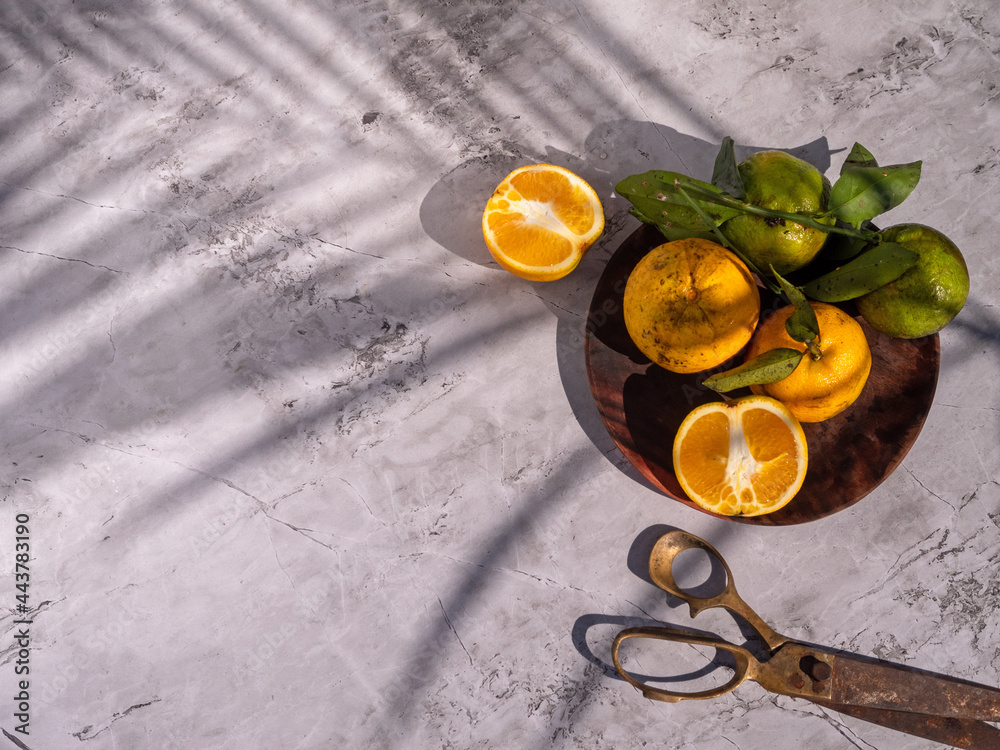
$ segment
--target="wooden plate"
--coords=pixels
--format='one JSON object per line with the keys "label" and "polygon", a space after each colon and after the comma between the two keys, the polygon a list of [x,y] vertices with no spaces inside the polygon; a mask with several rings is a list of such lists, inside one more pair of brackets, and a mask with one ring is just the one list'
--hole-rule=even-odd
{"label": "wooden plate", "polygon": [[[898,466],[918,436],[934,397],[940,362],[940,344],[938,334],[914,340],[894,339],[877,333],[860,318],[873,354],[873,368],[862,395],[848,410],[825,422],[803,425],[810,451],[807,477],[799,493],[783,510],[753,518],[719,516],[730,520],[763,525],[788,525],[816,520],[853,505],[874,490]],[[708,373],[685,375],[671,373],[650,362],[631,341],[625,326],[622,308],[624,289],[631,270],[647,252],[664,241],[657,228],[644,224],[617,249],[598,282],[590,307],[585,338],[586,365],[591,389],[606,428],[624,455],[641,474],[668,497],[702,511],[686,497],[672,470],[672,440],[683,418],[698,404],[722,398],[700,383]],[[767,290],[761,290],[762,317],[783,304]],[[750,393],[748,389],[728,394],[733,397]],[[738,364],[742,354],[720,369]]]}

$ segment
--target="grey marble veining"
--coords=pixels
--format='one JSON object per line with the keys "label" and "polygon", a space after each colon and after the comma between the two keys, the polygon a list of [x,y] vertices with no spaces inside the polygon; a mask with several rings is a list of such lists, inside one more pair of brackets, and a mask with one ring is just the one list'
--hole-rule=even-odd
{"label": "grey marble veining", "polygon": [[[998,605],[1000,410],[997,233],[1000,13],[990,2],[683,2],[328,0],[138,0],[7,0],[0,10],[0,433],[2,444],[0,726],[33,750],[44,748],[762,748],[931,748],[921,741],[746,685],[721,700],[666,705],[646,701],[610,669],[609,641],[624,624],[660,620],[741,636],[728,615],[707,611],[693,623],[641,576],[638,542],[669,526],[704,536],[724,553],[748,602],[787,635],[994,685],[1000,684]],[[582,351],[585,314],[605,261],[638,224],[612,186],[632,172],[665,167],[706,179],[723,135],[742,146],[794,149],[833,177],[856,140],[886,163],[925,160],[919,188],[889,218],[935,225],[962,247],[974,277],[967,307],[943,334],[939,389],[919,440],[894,474],[864,501],[819,522],[774,530],[719,521],[660,496],[639,479],[605,432],[589,391]],[[497,268],[483,245],[478,221],[491,190],[512,167],[542,160],[573,168],[599,191],[608,218],[605,234],[570,277],[546,285],[520,281]],[[18,513],[31,516],[30,735],[15,734],[15,529]]]}

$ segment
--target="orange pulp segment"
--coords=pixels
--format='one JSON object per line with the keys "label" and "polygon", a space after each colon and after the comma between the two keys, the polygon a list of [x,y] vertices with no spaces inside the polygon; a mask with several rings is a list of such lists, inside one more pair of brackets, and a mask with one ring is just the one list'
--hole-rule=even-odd
{"label": "orange pulp segment", "polygon": [[724,516],[757,516],[776,511],[785,506],[797,493],[805,478],[808,459],[807,441],[800,423],[781,402],[766,396],[749,396],[735,400],[703,404],[693,409],[683,421],[675,437],[673,448],[674,472],[688,497],[703,509]]}
{"label": "orange pulp segment", "polygon": [[522,278],[540,281],[554,280],[563,277],[575,268],[585,253],[600,235],[604,227],[604,214],[599,198],[591,186],[573,172],[554,165],[541,164],[522,167],[511,172],[495,190],[483,213],[482,228],[485,241],[492,255],[502,268]]}

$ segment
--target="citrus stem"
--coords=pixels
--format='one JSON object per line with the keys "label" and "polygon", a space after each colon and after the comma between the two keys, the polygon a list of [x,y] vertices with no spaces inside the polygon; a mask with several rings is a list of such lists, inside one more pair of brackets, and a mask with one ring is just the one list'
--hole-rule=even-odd
{"label": "citrus stem", "polygon": [[819,336],[807,342],[806,345],[809,356],[815,361],[821,360],[823,356],[819,346]]}
{"label": "citrus stem", "polygon": [[757,268],[755,264],[751,261],[728,240],[714,222],[697,203],[691,197],[679,183],[679,181],[675,181],[675,186],[680,193],[711,229],[718,239],[719,243],[735,254],[751,271],[755,273],[768,288],[775,294],[782,294],[781,288]]}
{"label": "citrus stem", "polygon": [[[870,242],[877,242],[880,236],[877,232],[820,223],[808,215],[763,208],[750,203],[743,202],[725,195],[712,192],[693,185],[689,189],[705,201],[731,208],[750,214],[767,218],[774,218],[791,221],[827,233],[835,233]],[[675,180],[675,186],[683,195],[684,191],[679,185],[679,181]]]}

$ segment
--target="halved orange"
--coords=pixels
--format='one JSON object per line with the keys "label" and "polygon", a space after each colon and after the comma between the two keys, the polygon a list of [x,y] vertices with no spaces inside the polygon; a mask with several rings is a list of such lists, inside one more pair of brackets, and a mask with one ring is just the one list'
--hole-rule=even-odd
{"label": "halved orange", "polygon": [[484,210],[482,224],[484,238],[491,253],[501,267],[522,278],[540,281],[557,280],[572,271],[605,228],[603,209],[596,193],[587,182],[569,170],[554,165],[540,164],[525,166],[514,170],[497,187]]}
{"label": "halved orange", "polygon": [[712,402],[696,406],[683,421],[675,437],[673,448],[674,473],[688,497],[703,509],[726,516],[757,516],[776,511],[785,506],[801,488],[806,475],[808,456],[807,442],[802,427],[786,406],[771,397],[754,395],[726,402]]}

